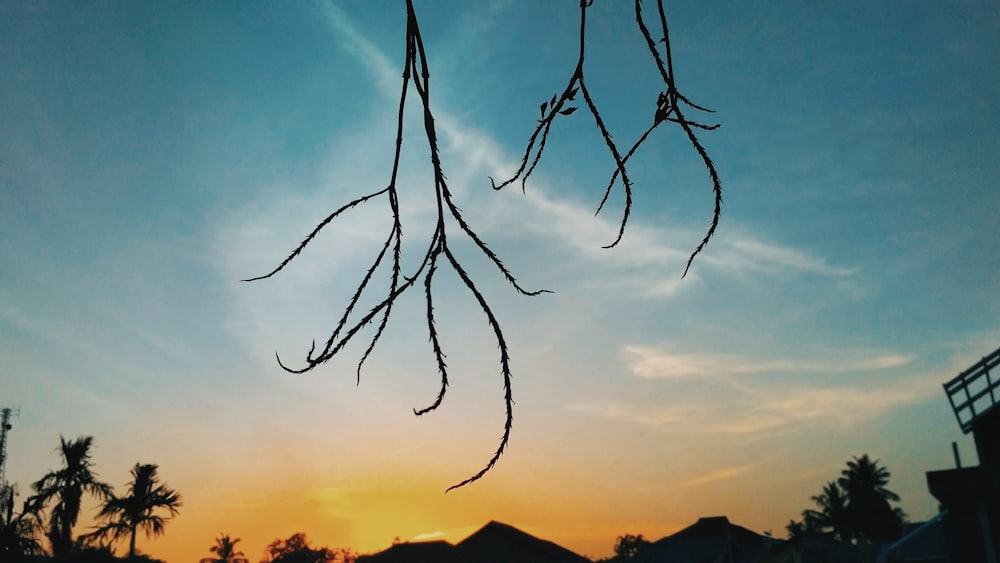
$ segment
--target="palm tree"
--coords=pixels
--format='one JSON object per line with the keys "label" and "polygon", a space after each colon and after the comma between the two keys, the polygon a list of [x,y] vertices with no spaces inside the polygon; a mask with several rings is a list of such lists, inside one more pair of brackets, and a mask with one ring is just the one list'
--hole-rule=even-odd
{"label": "palm tree", "polygon": [[40,525],[40,519],[38,513],[29,501],[25,502],[21,512],[15,516],[14,511],[15,488],[11,485],[0,484],[0,559],[5,561],[24,559],[28,556],[41,555],[45,552],[36,538]]}
{"label": "palm tree", "polygon": [[807,510],[803,512],[805,529],[817,531],[830,534],[833,538],[842,541],[850,541],[851,527],[848,517],[848,499],[843,490],[837,483],[830,481],[823,489],[822,494],[810,497],[818,505],[819,511]]}
{"label": "palm tree", "polygon": [[890,501],[899,501],[900,497],[894,492],[888,489],[887,485],[891,474],[886,468],[878,466],[879,460],[871,460],[867,454],[863,454],[860,458],[856,457],[847,463],[847,467],[841,473],[838,483],[848,498],[847,517],[850,523],[852,535],[859,541],[888,541],[898,535],[902,523],[900,515],[889,505]]}
{"label": "palm tree", "polygon": [[891,474],[885,467],[878,467],[879,460],[872,461],[867,454],[863,454],[861,458],[854,457],[852,461],[847,462],[847,468],[842,471],[838,483],[850,496],[860,494],[873,494],[881,497],[888,501],[899,501],[900,497],[892,491],[886,488]]}
{"label": "palm tree", "polygon": [[244,553],[240,551],[236,551],[235,545],[242,540],[239,538],[233,539],[227,534],[222,534],[220,538],[216,538],[216,544],[210,548],[211,552],[215,553],[215,557],[201,559],[199,563],[248,563],[248,559],[244,557]]}
{"label": "palm tree", "polygon": [[59,450],[64,464],[62,469],[50,472],[31,485],[35,493],[27,503],[41,511],[51,499],[57,499],[49,515],[49,528],[47,534],[52,546],[53,555],[59,557],[70,551],[73,545],[72,536],[72,529],[78,520],[83,494],[89,493],[103,499],[111,496],[111,486],[97,480],[97,473],[92,471],[90,458],[93,438],[89,435],[69,442],[60,436],[61,445]]}
{"label": "palm tree", "polygon": [[807,537],[811,537],[815,531],[810,526],[809,521],[804,519],[803,521],[790,520],[786,527],[789,539],[797,539]]}
{"label": "palm tree", "polygon": [[[106,523],[87,536],[88,540],[110,537],[113,542],[125,537],[129,536],[129,557],[134,557],[137,530],[143,528],[147,537],[161,535],[168,520],[177,514],[182,502],[180,494],[159,482],[158,465],[136,463],[131,472],[132,480],[128,485],[128,495],[121,497],[112,494],[103,505],[99,515]],[[166,509],[170,515],[164,516],[154,513],[158,509]]]}

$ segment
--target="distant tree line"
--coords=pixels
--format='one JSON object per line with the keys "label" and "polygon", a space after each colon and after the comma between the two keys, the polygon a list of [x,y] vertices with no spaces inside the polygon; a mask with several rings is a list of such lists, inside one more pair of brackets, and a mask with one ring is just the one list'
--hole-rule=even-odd
{"label": "distant tree line", "polygon": [[[318,547],[310,545],[304,533],[297,533],[284,540],[280,539],[274,541],[266,547],[260,563],[353,563],[357,555],[345,548],[332,549],[327,547]],[[249,563],[243,552],[237,550],[236,545],[242,539],[232,537],[227,534],[223,534],[216,539],[216,544],[209,549],[214,555],[210,557],[201,559],[199,563]]]}
{"label": "distant tree line", "polygon": [[[24,502],[19,511],[15,511],[15,486],[0,485],[0,561],[14,563],[72,562],[77,563],[160,563],[155,559],[138,553],[135,541],[140,530],[147,538],[162,535],[169,520],[176,515],[182,504],[181,495],[160,481],[157,464],[136,463],[130,471],[131,479],[121,496],[111,486],[99,480],[91,460],[93,437],[87,436],[68,441],[60,436],[61,468],[47,473],[31,485],[32,493]],[[828,482],[819,494],[811,497],[817,508],[803,510],[801,519],[787,524],[790,539],[811,538],[858,545],[893,541],[899,537],[906,514],[889,503],[901,500],[897,494],[887,488],[891,473],[865,454],[848,461],[838,480]],[[354,563],[358,556],[349,549],[310,545],[304,533],[296,533],[286,539],[277,539],[265,548],[259,563]],[[209,549],[211,556],[201,559],[199,563],[251,563],[237,545],[242,540],[222,533]],[[613,557],[601,559],[597,563],[623,563],[632,559],[651,543],[641,535],[626,534],[616,538]],[[96,524],[90,532],[74,537],[73,530],[77,523],[85,494],[95,497],[101,502]],[[115,555],[114,546],[126,542],[128,547],[122,558]]]}

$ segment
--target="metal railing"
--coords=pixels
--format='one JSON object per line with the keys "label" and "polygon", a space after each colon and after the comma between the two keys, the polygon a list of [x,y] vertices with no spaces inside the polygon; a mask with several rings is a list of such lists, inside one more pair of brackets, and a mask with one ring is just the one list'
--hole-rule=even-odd
{"label": "metal railing", "polygon": [[991,376],[990,370],[1000,365],[1000,347],[998,349],[961,373],[950,381],[944,384],[944,388],[963,433],[970,433],[974,421],[995,407],[1000,396],[1000,379]]}

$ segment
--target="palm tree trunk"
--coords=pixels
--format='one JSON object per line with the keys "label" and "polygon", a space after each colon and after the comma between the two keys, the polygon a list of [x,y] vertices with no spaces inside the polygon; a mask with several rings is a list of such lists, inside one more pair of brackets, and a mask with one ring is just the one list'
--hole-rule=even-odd
{"label": "palm tree trunk", "polygon": [[129,552],[129,556],[130,558],[135,556],[135,547],[137,527],[133,525],[131,528],[131,532]]}
{"label": "palm tree trunk", "polygon": [[63,518],[55,529],[53,535],[52,541],[53,555],[62,556],[66,554],[71,550],[72,542],[72,528],[69,524],[65,516]]}

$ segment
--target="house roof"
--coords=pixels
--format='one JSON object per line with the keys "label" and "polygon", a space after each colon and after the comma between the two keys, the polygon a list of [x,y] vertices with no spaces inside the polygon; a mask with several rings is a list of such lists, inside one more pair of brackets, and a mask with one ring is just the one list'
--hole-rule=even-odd
{"label": "house roof", "polygon": [[636,563],[692,563],[713,562],[722,560],[734,563],[753,563],[766,546],[776,542],[770,538],[758,534],[740,526],[732,524],[723,516],[701,518],[694,524],[641,549],[632,560]]}
{"label": "house roof", "polygon": [[358,557],[358,563],[470,563],[463,559],[454,545],[442,540],[435,541],[403,543],[396,544],[379,553]]}
{"label": "house roof", "polygon": [[540,539],[507,524],[492,521],[454,546],[443,540],[395,544],[382,552],[357,558],[359,563],[590,563],[587,559],[550,541]]}
{"label": "house roof", "polygon": [[863,546],[848,544],[828,539],[809,537],[796,537],[778,543],[767,548],[758,559],[758,563],[780,563],[797,561],[833,563],[873,563],[875,559],[873,551],[870,546]]}
{"label": "house roof", "polygon": [[588,563],[589,560],[552,542],[535,537],[512,526],[494,521],[491,521],[480,529],[457,544],[458,551],[467,562],[475,563]]}
{"label": "house roof", "polygon": [[944,524],[941,520],[942,513],[927,522],[909,523],[904,526],[902,537],[888,548],[888,552],[892,554],[892,561],[928,561],[949,560],[949,548]]}

